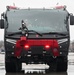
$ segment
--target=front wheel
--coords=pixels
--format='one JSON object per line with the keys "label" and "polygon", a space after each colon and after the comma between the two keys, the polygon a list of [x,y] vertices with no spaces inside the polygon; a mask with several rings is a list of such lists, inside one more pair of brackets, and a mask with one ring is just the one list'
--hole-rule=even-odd
{"label": "front wheel", "polygon": [[68,67],[68,62],[67,57],[62,56],[60,57],[55,58],[57,59],[52,59],[52,62],[51,62],[46,63],[50,66],[48,67],[50,68],[46,69],[46,72],[54,71],[59,72],[66,72]]}
{"label": "front wheel", "polygon": [[5,60],[5,66],[6,72],[20,72],[21,71],[21,67],[22,67],[21,63],[18,59],[14,60],[16,59],[8,61]]}
{"label": "front wheel", "polygon": [[66,72],[68,67],[68,62],[67,58],[58,58],[57,60],[56,67],[56,71],[59,72]]}

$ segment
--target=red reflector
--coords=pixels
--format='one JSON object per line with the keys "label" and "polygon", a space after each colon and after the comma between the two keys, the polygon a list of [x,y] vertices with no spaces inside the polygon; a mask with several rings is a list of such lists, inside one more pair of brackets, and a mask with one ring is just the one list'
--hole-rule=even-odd
{"label": "red reflector", "polygon": [[25,45],[24,47],[25,49],[29,49],[31,47],[29,45]]}
{"label": "red reflector", "polygon": [[53,52],[57,52],[59,51],[55,48],[54,47]]}
{"label": "red reflector", "polygon": [[55,56],[59,56],[59,52],[57,48],[54,48],[53,51],[53,55]]}

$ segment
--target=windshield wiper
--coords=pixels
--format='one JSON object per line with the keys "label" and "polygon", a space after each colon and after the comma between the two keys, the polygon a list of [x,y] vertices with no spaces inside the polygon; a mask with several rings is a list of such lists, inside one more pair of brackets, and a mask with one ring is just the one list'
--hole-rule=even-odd
{"label": "windshield wiper", "polygon": [[33,32],[39,35],[40,36],[42,36],[42,34],[34,30],[28,30],[28,33]]}
{"label": "windshield wiper", "polygon": [[46,33],[42,33],[45,34],[51,34],[60,35],[65,36],[69,34],[57,32],[48,32]]}
{"label": "windshield wiper", "polygon": [[22,34],[21,30],[20,32],[13,32],[9,34],[6,35],[10,36]]}
{"label": "windshield wiper", "polygon": [[[40,36],[42,36],[42,34],[34,30],[25,30],[25,32],[23,35],[21,31],[19,32],[15,32],[8,34],[8,36],[19,35],[20,34],[25,36],[25,34],[27,34],[31,33],[32,32],[38,34]],[[26,32],[27,32],[28,33],[26,33]]]}

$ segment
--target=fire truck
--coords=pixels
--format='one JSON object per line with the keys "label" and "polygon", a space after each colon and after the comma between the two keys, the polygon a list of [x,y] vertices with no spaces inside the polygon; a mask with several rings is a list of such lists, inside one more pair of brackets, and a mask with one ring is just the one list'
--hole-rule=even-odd
{"label": "fire truck", "polygon": [[37,9],[32,8],[26,9],[20,9],[16,7],[11,6],[7,6],[7,11],[1,14],[0,24],[0,28],[3,29],[4,29],[4,37],[5,55],[5,66],[6,72],[21,72],[22,70],[22,63],[31,64],[47,64],[49,66],[48,71],[53,70],[61,72],[62,70],[63,72],[67,71],[68,67],[68,56],[70,40],[69,25],[74,25],[74,16],[71,14],[66,10],[66,6],[59,6],[52,9],[44,9],[35,8]]}

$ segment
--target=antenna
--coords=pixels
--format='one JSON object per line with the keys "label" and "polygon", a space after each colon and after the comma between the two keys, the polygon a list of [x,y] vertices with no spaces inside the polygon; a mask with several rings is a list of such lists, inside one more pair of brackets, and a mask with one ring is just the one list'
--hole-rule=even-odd
{"label": "antenna", "polygon": [[15,6],[15,3],[13,3],[13,6]]}
{"label": "antenna", "polygon": [[58,1],[56,5],[59,5]]}

